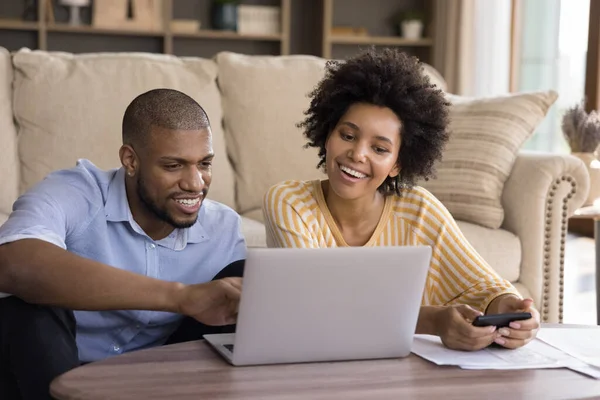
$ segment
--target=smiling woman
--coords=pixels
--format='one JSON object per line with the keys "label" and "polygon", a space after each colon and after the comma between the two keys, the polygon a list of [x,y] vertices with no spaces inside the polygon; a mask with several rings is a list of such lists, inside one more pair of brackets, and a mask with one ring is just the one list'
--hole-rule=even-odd
{"label": "smiling woman", "polygon": [[[431,246],[432,258],[416,332],[439,335],[448,347],[467,350],[480,349],[494,342],[512,348],[523,346],[535,336],[539,323],[539,314],[532,306],[530,299],[522,300],[516,289],[493,270],[465,239],[452,216],[440,201],[422,187],[414,186],[417,180],[432,177],[434,164],[441,158],[443,148],[448,139],[447,125],[448,105],[442,92],[431,84],[417,59],[393,50],[385,50],[379,53],[371,50],[346,62],[329,62],[325,77],[313,92],[306,120],[301,123],[310,147],[319,148],[319,167],[324,167],[329,179],[321,181],[286,181],[272,187],[265,195],[263,207],[267,229],[267,242],[270,247],[404,246]],[[531,311],[532,318],[508,329],[497,330],[493,327],[474,327],[470,322],[483,313],[517,312],[521,310]]]}

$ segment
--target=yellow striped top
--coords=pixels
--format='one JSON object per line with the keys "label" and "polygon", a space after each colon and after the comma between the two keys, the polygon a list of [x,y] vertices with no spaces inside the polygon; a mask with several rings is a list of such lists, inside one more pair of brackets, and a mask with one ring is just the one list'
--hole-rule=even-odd
{"label": "yellow striped top", "polygon": [[[432,194],[422,187],[415,187],[399,196],[387,196],[379,223],[365,246],[427,245],[432,247],[432,258],[422,301],[422,305],[442,305],[465,304],[484,312],[492,300],[502,294],[513,293],[521,297],[517,290],[506,280],[501,278],[482,258],[466,240],[449,211]],[[263,209],[267,234],[268,247],[304,247],[311,248],[348,246],[326,204],[320,180],[310,181],[286,181],[270,188],[264,198]]]}

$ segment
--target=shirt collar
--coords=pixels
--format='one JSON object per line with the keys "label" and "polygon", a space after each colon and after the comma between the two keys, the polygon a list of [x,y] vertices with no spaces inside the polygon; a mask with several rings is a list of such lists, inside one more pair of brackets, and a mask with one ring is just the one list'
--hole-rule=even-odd
{"label": "shirt collar", "polygon": [[[145,235],[137,223],[134,221],[127,199],[125,184],[125,169],[122,167],[117,170],[109,184],[105,208],[105,213],[107,221],[112,222],[129,222],[133,229],[139,233]],[[209,236],[200,221],[204,220],[205,210],[204,204],[200,209],[198,215],[198,219],[192,227],[183,229],[175,229],[174,234],[156,242],[159,244],[173,242],[168,238],[172,237],[176,238],[174,246],[176,248],[184,247],[184,243],[199,243],[208,240]],[[167,247],[173,247],[168,244]]]}
{"label": "shirt collar", "polygon": [[107,221],[114,222],[122,222],[129,221],[129,217],[131,214],[127,198],[125,186],[125,172],[123,166],[117,170],[109,184],[105,208]]}

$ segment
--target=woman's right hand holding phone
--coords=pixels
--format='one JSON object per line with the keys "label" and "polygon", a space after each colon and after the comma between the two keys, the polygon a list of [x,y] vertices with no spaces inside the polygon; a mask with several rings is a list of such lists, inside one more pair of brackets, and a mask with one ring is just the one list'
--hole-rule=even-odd
{"label": "woman's right hand holding phone", "polygon": [[480,312],[467,305],[455,305],[453,306],[448,306],[437,309],[433,316],[435,320],[434,325],[436,333],[441,339],[444,345],[450,349],[470,351],[483,349],[493,343],[500,335],[495,326],[490,326],[478,327],[471,324],[476,317],[484,315]]}

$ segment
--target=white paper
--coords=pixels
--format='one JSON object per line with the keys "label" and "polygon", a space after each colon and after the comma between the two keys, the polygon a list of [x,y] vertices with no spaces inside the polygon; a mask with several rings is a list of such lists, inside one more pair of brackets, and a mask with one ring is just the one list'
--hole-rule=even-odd
{"label": "white paper", "polygon": [[534,341],[521,348],[512,350],[506,349],[487,348],[477,351],[462,351],[450,349],[443,345],[439,337],[428,335],[415,335],[412,352],[419,356],[439,365],[456,365],[467,368],[488,369],[520,369],[543,368],[558,368],[565,367],[564,353],[542,342]]}
{"label": "white paper", "polygon": [[582,328],[542,328],[538,333],[537,338],[554,347],[561,350],[566,353],[595,367],[600,367],[600,329]]}
{"label": "white paper", "polygon": [[589,365],[583,361],[570,355],[558,348],[552,346],[537,339],[518,349],[488,348],[477,351],[462,351],[450,349],[444,346],[439,337],[428,335],[415,335],[412,348],[413,353],[425,359],[438,365],[454,365],[464,369],[484,369],[505,370],[559,368],[568,368],[600,380],[600,369]]}

